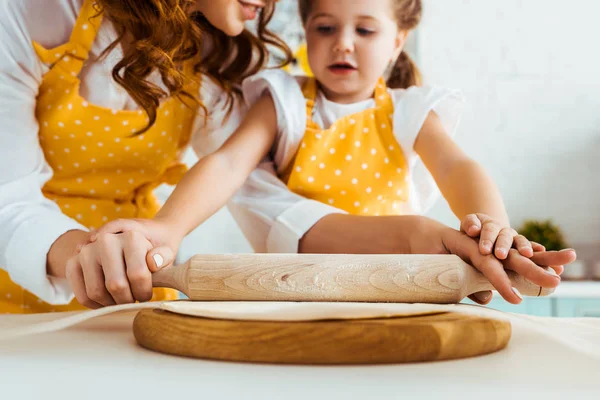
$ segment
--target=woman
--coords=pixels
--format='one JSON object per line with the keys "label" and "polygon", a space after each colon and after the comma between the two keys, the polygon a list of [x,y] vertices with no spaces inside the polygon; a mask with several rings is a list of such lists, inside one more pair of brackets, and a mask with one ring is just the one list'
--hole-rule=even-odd
{"label": "woman", "polygon": [[[151,191],[162,182],[175,183],[185,170],[177,159],[192,137],[205,133],[213,120],[222,121],[227,114],[231,125],[236,123],[240,82],[262,68],[268,56],[266,44],[274,45],[287,52],[287,48],[265,28],[273,12],[274,0],[52,0],[41,2],[30,0],[10,0],[0,3],[0,268],[0,311],[17,313],[73,310],[82,307],[76,302],[60,307],[51,304],[69,304],[76,279],[65,279],[65,264],[78,247],[89,241],[89,230],[118,217],[151,216],[159,209]],[[125,292],[117,285],[108,288],[118,302],[144,301],[152,298],[152,290]],[[87,263],[124,262],[107,259],[100,246],[89,246]],[[124,250],[141,239],[132,235],[118,238],[113,245]],[[259,17],[257,37],[245,30],[245,22]],[[176,293],[168,290],[155,290],[153,299],[173,299]],[[138,259],[128,253],[127,264],[146,268],[143,255]],[[131,268],[128,277],[134,280],[145,272]]]}

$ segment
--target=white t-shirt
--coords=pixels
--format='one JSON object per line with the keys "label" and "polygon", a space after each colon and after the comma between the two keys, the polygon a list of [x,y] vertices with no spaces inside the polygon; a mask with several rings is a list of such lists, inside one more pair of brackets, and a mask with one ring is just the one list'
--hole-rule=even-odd
{"label": "white t-shirt", "polygon": [[[53,175],[39,144],[38,123],[35,117],[36,98],[43,75],[49,69],[39,59],[32,46],[32,40],[47,48],[53,48],[67,42],[84,0],[0,0],[0,268],[8,271],[12,280],[47,302],[54,304],[67,304],[74,296],[65,281],[49,278],[46,274],[46,257],[51,245],[63,234],[72,229],[85,229],[80,224],[63,214],[54,202],[48,200],[42,195],[41,188]],[[247,238],[257,252],[296,252],[300,238],[319,220],[326,215],[340,211],[334,208],[302,197],[290,192],[276,176],[272,161],[266,159],[252,174],[245,185],[230,202],[229,208]],[[138,109],[133,99],[113,81],[111,75],[113,67],[123,56],[118,47],[104,59],[98,61],[98,57],[117,36],[113,26],[106,18],[100,28],[88,61],[81,74],[81,94],[88,102],[112,109]],[[201,97],[209,112],[208,121],[198,117],[192,138],[192,146],[200,157],[217,149],[237,127],[245,111],[244,105],[237,104],[230,119],[224,120],[226,99],[220,88],[208,79],[203,79]],[[156,74],[150,78],[158,85],[164,86]]]}
{"label": "white t-shirt", "polygon": [[[439,117],[448,134],[454,136],[462,113],[464,102],[460,92],[438,87],[412,87],[408,89],[388,89],[394,105],[393,124],[394,135],[401,147],[409,165],[411,190],[408,207],[403,210],[406,214],[425,214],[439,196],[439,191],[435,182],[415,151],[414,144],[421,129],[430,111],[434,111]],[[288,168],[298,150],[306,129],[306,100],[297,79],[283,70],[265,70],[246,80],[243,85],[244,98],[249,105],[254,104],[267,90],[271,94],[276,106],[278,125],[278,135],[273,149],[274,159],[279,174],[283,174]],[[375,100],[371,99],[351,104],[340,104],[329,101],[320,91],[315,102],[313,119],[321,128],[326,129],[338,120],[346,116],[375,107]]]}

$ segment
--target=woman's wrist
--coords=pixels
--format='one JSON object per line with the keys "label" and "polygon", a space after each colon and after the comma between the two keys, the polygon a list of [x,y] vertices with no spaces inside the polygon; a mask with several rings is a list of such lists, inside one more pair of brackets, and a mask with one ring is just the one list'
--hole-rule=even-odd
{"label": "woman's wrist", "polygon": [[48,252],[47,257],[46,269],[48,275],[58,278],[65,278],[65,272],[67,261],[77,253],[79,247],[89,243],[91,233],[81,230],[71,230],[62,235],[53,243]]}

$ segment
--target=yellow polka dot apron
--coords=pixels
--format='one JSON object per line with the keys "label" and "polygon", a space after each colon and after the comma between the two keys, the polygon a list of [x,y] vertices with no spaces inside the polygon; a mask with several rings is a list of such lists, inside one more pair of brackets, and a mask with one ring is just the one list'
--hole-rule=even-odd
{"label": "yellow polka dot apron", "polygon": [[299,149],[293,162],[283,178],[290,189],[299,195],[331,205],[355,215],[399,215],[409,197],[409,173],[406,159],[393,133],[393,118],[394,108],[392,99],[387,90],[384,79],[380,79],[375,91],[375,108],[370,109],[347,116],[337,121],[327,129],[321,129],[312,119],[318,88],[315,79],[308,79],[302,89],[306,100],[307,128]]}
{"label": "yellow polka dot apron", "polygon": [[[134,134],[147,126],[148,117],[141,111],[113,110],[87,103],[79,94],[80,82],[78,76],[88,56],[101,21],[91,0],[86,0],[76,23],[69,42],[57,48],[48,50],[34,43],[35,49],[42,61],[50,66],[41,83],[35,112],[39,123],[39,139],[46,159],[55,173],[42,189],[44,195],[58,204],[63,213],[90,228],[97,228],[116,218],[152,218],[160,207],[152,191],[162,183],[176,184],[187,169],[179,161],[182,150],[189,141],[198,106],[191,101],[170,97],[159,107],[156,123],[144,134]],[[25,313],[78,310],[84,308],[75,301],[66,306],[53,306],[44,302],[11,281],[7,273],[0,270],[0,312]],[[177,292],[170,289],[154,289],[153,300],[177,299]],[[199,79],[189,79],[186,89],[190,94],[199,93]]]}

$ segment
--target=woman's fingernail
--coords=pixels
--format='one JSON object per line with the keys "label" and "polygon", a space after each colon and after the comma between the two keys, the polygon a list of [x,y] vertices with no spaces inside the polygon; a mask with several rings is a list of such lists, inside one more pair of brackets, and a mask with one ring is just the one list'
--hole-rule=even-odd
{"label": "woman's fingernail", "polygon": [[522,300],[523,300],[523,296],[521,294],[518,290],[519,289],[517,289],[513,287],[512,290],[516,296],[517,296]]}
{"label": "woman's fingernail", "polygon": [[154,261],[157,268],[161,268],[163,265],[164,260],[162,256],[159,254],[155,254],[153,257]]}
{"label": "woman's fingernail", "polygon": [[549,275],[555,277],[560,278],[560,277],[556,272],[554,269],[550,268],[544,268],[544,272]]}
{"label": "woman's fingernail", "polygon": [[570,248],[561,250],[559,251],[562,252],[575,251],[574,249]]}
{"label": "woman's fingernail", "polygon": [[476,293],[473,295],[476,299],[482,303],[486,303],[492,296],[492,293],[490,292],[479,292],[481,293]]}

